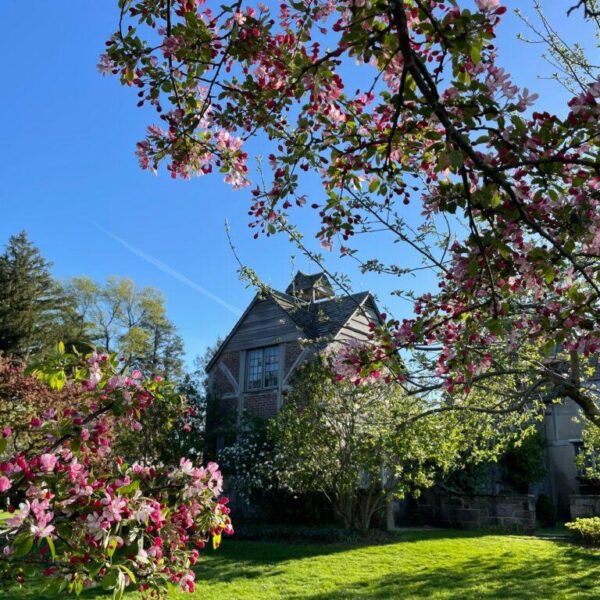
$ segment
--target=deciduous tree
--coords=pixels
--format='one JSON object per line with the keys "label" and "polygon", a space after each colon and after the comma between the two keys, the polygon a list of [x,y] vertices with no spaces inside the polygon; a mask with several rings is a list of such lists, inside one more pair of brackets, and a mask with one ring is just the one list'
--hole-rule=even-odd
{"label": "deciduous tree", "polygon": [[[442,412],[430,411],[424,402],[408,397],[400,385],[385,383],[381,377],[371,377],[358,383],[336,378],[334,366],[328,357],[300,368],[296,376],[293,387],[282,409],[270,425],[270,436],[274,450],[267,464],[274,463],[275,481],[292,492],[320,492],[328,498],[339,521],[347,528],[368,529],[374,515],[383,510],[394,497],[403,497],[408,493],[417,495],[454,470],[462,468],[466,463],[474,464],[496,459],[509,442],[530,430],[534,421],[528,412],[517,415],[509,413],[501,416],[457,410]],[[251,469],[246,481],[256,475]]]}
{"label": "deciduous tree", "polygon": [[[160,124],[152,125],[136,150],[142,167],[155,170],[164,162],[172,176],[187,178],[218,170],[234,188],[252,187],[251,226],[269,235],[281,231],[310,252],[293,222],[294,208],[308,204],[302,187],[312,171],[321,179],[322,193],[311,201],[321,220],[316,234],[323,247],[357,259],[365,270],[397,277],[414,271],[399,260],[359,254],[356,234],[378,235],[420,254],[424,268],[438,275],[438,290],[413,296],[400,283],[398,291],[414,303],[414,318],[392,318],[373,330],[372,350],[349,358],[355,377],[364,378],[387,367],[408,394],[425,398],[441,412],[455,405],[480,411],[470,392],[507,381],[501,401],[487,411],[525,410],[532,397],[549,392],[574,399],[589,421],[600,427],[600,404],[581,376],[600,347],[600,168],[598,160],[600,81],[586,80],[556,115],[534,93],[518,86],[502,64],[502,49],[496,45],[496,30],[507,9],[497,0],[476,0],[475,6],[456,0],[317,0],[270,5],[240,0],[222,3],[199,0],[122,0],[120,27],[109,40],[99,67],[138,92],[138,105],[150,105],[160,113]],[[268,160],[258,181],[249,173],[246,141],[261,134]],[[593,27],[598,15],[593,2],[573,2],[569,19]],[[417,205],[422,221],[409,223],[406,205]],[[410,351],[415,363],[397,361],[403,351]]]}

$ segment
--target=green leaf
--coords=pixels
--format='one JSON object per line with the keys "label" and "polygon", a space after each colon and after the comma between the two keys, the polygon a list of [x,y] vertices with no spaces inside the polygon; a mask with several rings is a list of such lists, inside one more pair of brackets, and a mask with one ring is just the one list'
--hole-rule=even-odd
{"label": "green leaf", "polygon": [[116,537],[111,537],[109,540],[107,547],[107,554],[109,558],[112,558],[116,550],[118,545],[118,541]]}
{"label": "green leaf", "polygon": [[104,590],[109,590],[113,588],[117,583],[118,575],[118,571],[115,569],[110,569],[104,576],[102,580],[101,585]]}
{"label": "green leaf", "polygon": [[29,554],[33,546],[34,540],[33,535],[26,534],[22,534],[15,539],[14,547],[15,549],[13,556],[15,558],[22,558]]}
{"label": "green leaf", "polygon": [[65,352],[65,346],[63,342],[61,340],[57,345],[57,349],[59,354],[64,354]]}
{"label": "green leaf", "polygon": [[125,565],[121,565],[121,569],[126,573],[131,581],[135,584],[136,582],[136,578],[132,571],[126,566]]}
{"label": "green leaf", "polygon": [[502,196],[496,191],[492,194],[490,202],[492,208],[496,208],[502,204]]}
{"label": "green leaf", "polygon": [[475,65],[479,63],[481,59],[481,45],[482,44],[479,43],[472,45],[470,51],[471,60]]}
{"label": "green leaf", "polygon": [[140,485],[140,484],[139,480],[134,480],[129,484],[118,488],[118,493],[121,495],[128,495],[138,490]]}
{"label": "green leaf", "polygon": [[122,600],[125,590],[125,578],[123,572],[119,570],[117,577],[117,581],[116,586],[113,592],[113,600]]}
{"label": "green leaf", "polygon": [[369,192],[375,192],[378,188],[380,184],[380,180],[378,179],[374,179],[370,182],[369,187]]}
{"label": "green leaf", "polygon": [[88,572],[91,579],[95,579],[104,565],[100,563],[93,562],[88,564]]}
{"label": "green leaf", "polygon": [[544,279],[547,284],[551,284],[555,279],[555,273],[553,268],[551,267],[547,267],[544,271]]}
{"label": "green leaf", "polygon": [[55,545],[53,541],[50,537],[46,537],[45,540],[46,541],[50,551],[50,552],[53,562],[56,558],[56,552]]}
{"label": "green leaf", "polygon": [[51,376],[49,380],[49,384],[52,389],[58,390],[62,390],[66,382],[66,373],[62,370],[55,373]]}

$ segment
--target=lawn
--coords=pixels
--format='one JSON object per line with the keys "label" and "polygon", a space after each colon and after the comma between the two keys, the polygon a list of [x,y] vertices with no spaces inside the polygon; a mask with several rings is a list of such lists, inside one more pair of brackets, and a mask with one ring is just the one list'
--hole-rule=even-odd
{"label": "lawn", "polygon": [[[392,599],[501,599],[575,599],[600,597],[600,552],[564,543],[530,537],[434,530],[399,534],[397,540],[387,544],[366,546],[322,545],[299,545],[236,541],[226,541],[218,552],[207,552],[198,571],[198,588],[194,596],[179,594],[177,600],[196,598],[204,600],[266,600],[283,598],[301,600],[343,600],[355,598]],[[30,586],[27,590],[2,597],[14,600],[45,600],[38,587]],[[91,592],[82,597],[100,599],[103,595]],[[132,600],[138,598],[132,594],[126,597]]]}

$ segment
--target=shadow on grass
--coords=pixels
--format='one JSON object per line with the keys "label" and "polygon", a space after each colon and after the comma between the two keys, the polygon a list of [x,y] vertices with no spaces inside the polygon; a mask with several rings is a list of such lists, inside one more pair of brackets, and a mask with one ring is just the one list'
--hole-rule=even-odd
{"label": "shadow on grass", "polygon": [[[500,546],[496,552],[489,548],[480,556],[467,555],[444,565],[443,557],[455,558],[462,550],[460,544],[437,545],[435,551],[415,548],[412,543],[460,540],[479,546],[478,539],[488,537],[490,532],[439,530],[401,532],[380,544],[290,544],[226,540],[219,551],[208,549],[198,565],[198,579],[209,584],[229,584],[228,589],[244,588],[245,584],[258,579],[270,580],[281,576],[282,585],[291,570],[285,563],[323,557],[321,564],[338,567],[343,572],[352,568],[352,558],[359,562],[360,578],[354,581],[337,577],[335,588],[327,591],[319,590],[320,581],[325,582],[328,575],[315,572],[304,590],[289,591],[283,598],[291,600],[343,600],[356,598],[391,599],[424,599],[448,600],[505,598],[530,600],[560,598],[571,600],[600,597],[600,554],[566,543],[555,543],[561,551],[551,555],[537,554],[533,547],[531,554],[516,554]],[[415,551],[406,556],[392,549],[392,559],[388,555],[363,557],[333,558],[335,554],[391,544],[408,545]],[[43,578],[37,578],[24,589],[7,595],[0,590],[0,598],[10,600],[51,600],[50,596],[42,594]],[[109,598],[100,590],[89,590],[80,597],[89,600]],[[371,561],[384,560],[383,569],[369,568]],[[310,562],[307,568],[312,573],[313,566]]]}
{"label": "shadow on grass", "polygon": [[[502,598],[530,600],[561,598],[568,600],[600,598],[600,554],[566,543],[557,543],[561,548],[559,556],[539,557],[534,551],[531,556],[517,556],[509,551],[501,551],[493,555],[466,558],[450,566],[427,564],[425,555],[423,565],[405,570],[400,563],[397,570],[382,577],[369,577],[347,584],[339,582],[334,591],[321,592],[309,589],[300,593],[289,593],[284,597],[290,600],[343,600],[355,598],[392,599],[457,599]],[[198,576],[207,582],[225,582],[234,586],[250,580],[276,577],[286,573],[285,562],[316,557],[322,557],[365,547],[360,545],[295,545],[249,542],[236,542],[228,545],[220,552],[209,557],[201,564]],[[474,539],[489,536],[489,532],[462,532],[438,530],[403,533],[393,543],[400,544],[435,540]],[[320,585],[316,576],[314,586]]]}
{"label": "shadow on grass", "polygon": [[544,562],[533,556],[529,560],[514,562],[515,556],[508,552],[485,558],[473,558],[460,563],[459,568],[429,568],[425,565],[420,573],[398,573],[371,580],[357,582],[326,593],[309,593],[289,596],[289,600],[350,600],[354,598],[385,599],[425,599],[434,597],[438,599],[498,599],[533,600],[561,598],[567,600],[580,600],[600,597],[600,585],[598,578],[600,563],[600,554],[592,555],[586,550],[566,544],[560,559]]}

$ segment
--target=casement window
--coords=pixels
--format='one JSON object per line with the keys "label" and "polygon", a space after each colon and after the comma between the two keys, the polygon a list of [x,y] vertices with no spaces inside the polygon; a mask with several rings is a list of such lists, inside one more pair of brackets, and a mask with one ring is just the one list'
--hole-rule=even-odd
{"label": "casement window", "polygon": [[278,383],[279,369],[279,346],[269,346],[248,351],[246,358],[246,390],[250,391],[263,389],[277,387]]}

